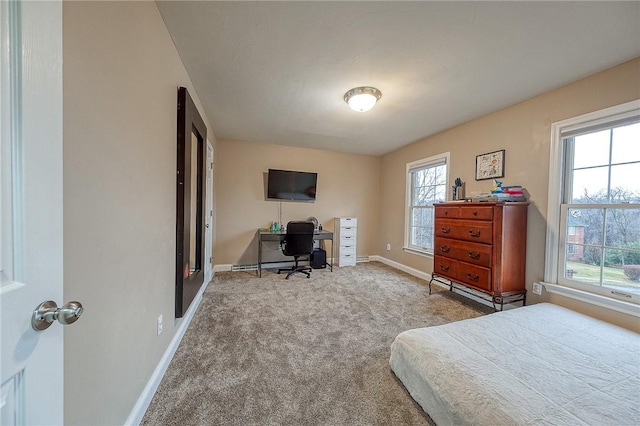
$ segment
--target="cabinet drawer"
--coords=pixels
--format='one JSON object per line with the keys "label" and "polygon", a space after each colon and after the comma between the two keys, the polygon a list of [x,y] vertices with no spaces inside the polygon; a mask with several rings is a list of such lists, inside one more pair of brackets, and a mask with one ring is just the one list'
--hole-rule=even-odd
{"label": "cabinet drawer", "polygon": [[344,245],[340,244],[339,250],[340,256],[348,254],[353,255],[355,256],[356,252],[356,246],[354,245]]}
{"label": "cabinet drawer", "polygon": [[460,213],[459,217],[463,219],[486,220],[493,220],[493,207],[489,206],[464,206],[460,208]]}
{"label": "cabinet drawer", "polygon": [[442,219],[436,221],[436,224],[434,232],[436,237],[440,237],[458,239],[462,240],[487,244],[491,244],[492,240],[492,222],[479,221]]}
{"label": "cabinet drawer", "polygon": [[463,262],[458,262],[457,276],[460,281],[470,286],[487,291],[491,291],[491,270],[483,267],[470,264]]}
{"label": "cabinet drawer", "polygon": [[491,267],[492,246],[488,245],[461,241],[438,237],[435,237],[434,252],[437,254],[458,260],[487,267]]}
{"label": "cabinet drawer", "polygon": [[357,236],[355,234],[353,235],[342,235],[341,233],[339,240],[339,244],[342,245],[355,245],[357,240]]}
{"label": "cabinet drawer", "polygon": [[437,206],[435,209],[435,217],[450,218],[458,218],[460,213],[460,207],[456,206]]}
{"label": "cabinet drawer", "polygon": [[440,256],[436,254],[434,257],[434,265],[433,274],[439,275],[454,279],[457,274],[457,261],[446,257]]}
{"label": "cabinet drawer", "polygon": [[338,227],[356,227],[357,225],[357,218],[353,217],[341,217],[336,220],[338,223]]}
{"label": "cabinet drawer", "polygon": [[356,263],[356,255],[354,254],[343,254],[341,253],[338,260],[338,265],[341,266],[354,266]]}
{"label": "cabinet drawer", "polygon": [[357,227],[340,227],[339,232],[339,236],[342,240],[343,237],[352,236],[356,236],[357,231]]}

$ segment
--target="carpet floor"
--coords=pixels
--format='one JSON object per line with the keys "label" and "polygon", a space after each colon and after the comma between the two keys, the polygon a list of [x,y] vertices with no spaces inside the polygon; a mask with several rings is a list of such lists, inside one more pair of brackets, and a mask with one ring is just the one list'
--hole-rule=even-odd
{"label": "carpet floor", "polygon": [[203,299],[142,421],[141,425],[432,425],[432,421],[412,399],[389,367],[390,345],[397,334],[408,329],[437,325],[491,313],[490,308],[438,287],[429,296],[426,282],[377,262],[370,262],[347,268],[335,268],[333,273],[327,270],[314,270],[310,279],[298,274],[288,280],[272,271],[264,270],[262,279],[249,272],[218,272],[204,293]]}

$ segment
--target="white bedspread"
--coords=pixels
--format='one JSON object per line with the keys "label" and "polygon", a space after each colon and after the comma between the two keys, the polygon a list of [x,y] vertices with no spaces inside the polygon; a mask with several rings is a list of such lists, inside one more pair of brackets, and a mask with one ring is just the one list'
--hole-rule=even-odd
{"label": "white bedspread", "polygon": [[527,425],[531,424],[576,425],[640,425],[640,335],[635,333],[552,304],[543,303],[440,326],[409,330],[398,335],[392,345],[390,363],[392,369],[412,396],[438,425]]}

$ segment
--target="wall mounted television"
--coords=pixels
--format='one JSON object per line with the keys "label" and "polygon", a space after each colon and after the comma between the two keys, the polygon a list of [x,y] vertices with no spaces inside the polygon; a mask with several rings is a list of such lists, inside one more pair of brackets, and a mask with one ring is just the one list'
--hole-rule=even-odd
{"label": "wall mounted television", "polygon": [[291,201],[314,202],[316,198],[317,173],[274,169],[269,169],[267,181],[267,200],[284,200]]}

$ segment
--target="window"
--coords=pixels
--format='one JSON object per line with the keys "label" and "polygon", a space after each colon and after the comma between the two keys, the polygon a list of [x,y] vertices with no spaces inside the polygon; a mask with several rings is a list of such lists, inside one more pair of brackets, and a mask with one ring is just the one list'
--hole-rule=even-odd
{"label": "window", "polygon": [[640,303],[640,166],[640,102],[636,101],[623,105],[554,124],[552,131],[552,165],[550,178],[546,269],[544,281],[633,303]]}
{"label": "window", "polygon": [[407,198],[405,228],[405,240],[404,249],[425,254],[432,254],[434,242],[434,203],[446,201],[447,195],[449,152],[440,155],[413,162],[407,164]]}

